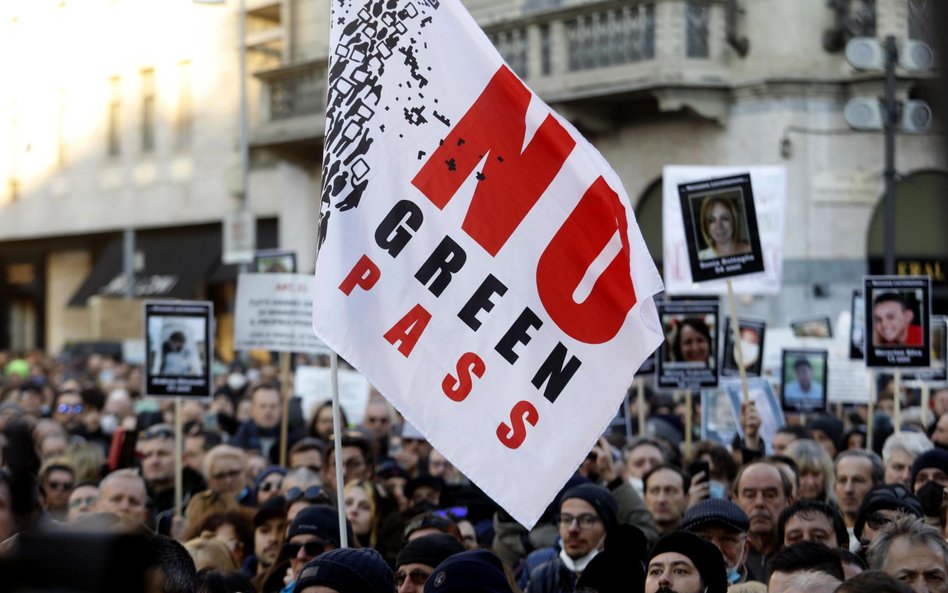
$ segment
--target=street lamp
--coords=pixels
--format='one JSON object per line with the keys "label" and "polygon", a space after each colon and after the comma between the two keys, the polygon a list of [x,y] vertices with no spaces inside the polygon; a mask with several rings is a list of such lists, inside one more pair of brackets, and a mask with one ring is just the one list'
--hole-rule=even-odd
{"label": "street lamp", "polygon": [[885,190],[884,229],[885,275],[895,274],[894,252],[895,238],[895,132],[898,125],[904,132],[920,134],[927,132],[931,125],[931,110],[924,101],[896,101],[896,64],[909,71],[922,71],[930,69],[933,63],[933,53],[927,45],[913,40],[904,40],[900,48],[894,36],[887,36],[884,42],[877,39],[860,37],[851,39],[847,44],[845,52],[847,60],[855,69],[869,71],[885,71],[884,98],[856,97],[849,101],[844,110],[844,117],[851,127],[858,130],[884,130],[885,166],[884,170]]}

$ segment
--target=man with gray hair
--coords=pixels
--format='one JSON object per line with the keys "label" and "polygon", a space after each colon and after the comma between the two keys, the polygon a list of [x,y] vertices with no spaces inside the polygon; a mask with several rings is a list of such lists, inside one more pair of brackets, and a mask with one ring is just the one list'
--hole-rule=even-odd
{"label": "man with gray hair", "polygon": [[850,537],[850,541],[854,541],[855,536],[852,531],[856,521],[859,508],[863,500],[872,487],[883,482],[884,476],[884,467],[881,459],[876,453],[859,449],[850,449],[842,452],[836,457],[835,464],[836,481],[834,491],[839,503],[839,508],[844,518]]}
{"label": "man with gray hair", "polygon": [[794,573],[780,580],[779,582],[773,583],[767,589],[768,593],[833,593],[842,582],[823,571],[805,571]]}
{"label": "man with gray hair", "polygon": [[903,431],[892,435],[886,440],[882,450],[882,457],[884,465],[884,484],[900,484],[911,490],[910,482],[912,465],[917,456],[933,448],[933,444],[923,433]]}
{"label": "man with gray hair", "polygon": [[948,589],[948,544],[939,534],[936,528],[926,525],[923,520],[913,517],[902,517],[883,528],[869,547],[868,556],[870,567],[876,570],[881,570],[909,586],[917,593],[945,593]]}

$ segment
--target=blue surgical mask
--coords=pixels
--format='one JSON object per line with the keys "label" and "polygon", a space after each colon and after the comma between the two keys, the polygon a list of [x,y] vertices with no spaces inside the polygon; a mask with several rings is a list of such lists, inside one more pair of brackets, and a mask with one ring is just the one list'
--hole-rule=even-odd
{"label": "blue surgical mask", "polygon": [[736,567],[727,571],[727,578],[729,584],[735,584],[740,580],[741,576],[739,571]]}

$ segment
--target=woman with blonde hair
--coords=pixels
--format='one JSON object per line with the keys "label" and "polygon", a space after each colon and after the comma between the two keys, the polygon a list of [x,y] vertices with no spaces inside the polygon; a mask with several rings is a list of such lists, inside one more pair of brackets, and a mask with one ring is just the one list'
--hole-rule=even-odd
{"label": "woman with blonde hair", "polygon": [[789,444],[784,453],[796,463],[800,486],[798,493],[798,498],[806,500],[816,500],[824,502],[834,502],[834,490],[835,476],[833,462],[829,455],[821,445],[812,439],[800,439]]}
{"label": "woman with blonde hair", "polygon": [[199,571],[205,568],[215,569],[227,572],[237,571],[239,568],[227,544],[211,535],[188,540],[184,545],[194,561],[196,570]]}
{"label": "woman with blonde hair", "polygon": [[351,524],[353,532],[363,547],[375,547],[377,543],[378,509],[373,483],[366,480],[352,480],[344,486],[344,501],[347,518]]}
{"label": "woman with blonde hair", "polygon": [[751,251],[750,244],[740,238],[741,226],[741,220],[734,201],[724,196],[713,196],[705,199],[701,205],[700,218],[700,231],[707,247],[699,252],[698,259],[705,260],[747,253]]}

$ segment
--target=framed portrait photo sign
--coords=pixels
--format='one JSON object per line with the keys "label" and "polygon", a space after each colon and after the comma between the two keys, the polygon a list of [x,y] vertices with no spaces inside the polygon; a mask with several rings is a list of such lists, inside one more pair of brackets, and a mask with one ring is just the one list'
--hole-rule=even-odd
{"label": "framed portrait photo sign", "polygon": [[144,326],[146,353],[146,363],[144,367],[146,395],[160,397],[210,398],[212,391],[211,365],[213,358],[214,315],[212,303],[204,301],[155,301],[145,303]]}
{"label": "framed portrait photo sign", "polygon": [[867,276],[864,281],[866,338],[865,343],[866,366],[871,367],[886,367],[927,368],[931,366],[931,285],[929,276]]}
{"label": "framed portrait photo sign", "polygon": [[717,386],[719,370],[717,349],[719,324],[718,304],[714,302],[666,302],[658,304],[658,312],[666,338],[658,351],[656,378],[658,389],[697,389]]}
{"label": "framed portrait photo sign", "polygon": [[828,399],[827,393],[828,381],[828,351],[813,349],[784,349],[781,356],[781,393],[782,409],[787,412],[806,413],[826,410]]}
{"label": "framed portrait photo sign", "polygon": [[[760,320],[738,319],[738,331],[741,341],[741,349],[743,356],[744,369],[747,376],[756,377],[761,375],[763,360],[766,323]],[[738,376],[740,371],[738,363],[738,355],[731,326],[731,318],[727,317],[724,338],[724,347],[721,374],[725,376]]]}
{"label": "framed portrait photo sign", "polygon": [[685,183],[678,186],[692,277],[695,282],[699,282],[732,277],[764,271],[764,266],[750,177],[749,173]]}

